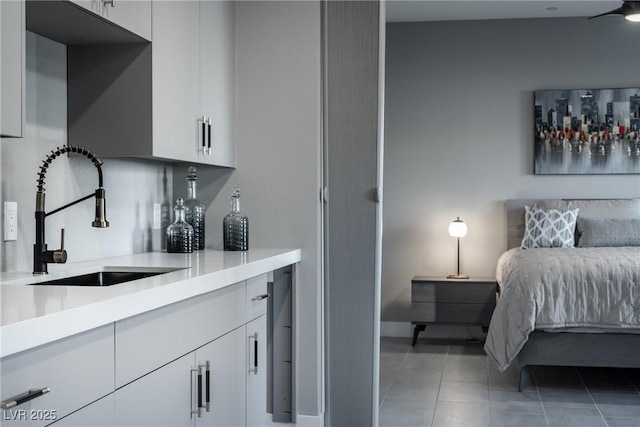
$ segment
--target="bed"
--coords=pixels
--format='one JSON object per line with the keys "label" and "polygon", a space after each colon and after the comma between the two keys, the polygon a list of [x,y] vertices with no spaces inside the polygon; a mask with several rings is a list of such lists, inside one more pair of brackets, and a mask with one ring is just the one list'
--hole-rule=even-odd
{"label": "bed", "polygon": [[[507,244],[509,248],[499,259],[496,274],[500,289],[500,295],[490,324],[485,347],[487,354],[502,372],[515,360],[521,367],[519,391],[527,376],[527,367],[536,365],[640,368],[640,198],[608,200],[511,200],[507,202]],[[525,249],[520,247],[532,234],[531,228],[536,226],[535,216],[545,214],[561,212],[567,230],[571,228],[569,212],[574,214],[573,230],[562,237],[565,241],[557,247],[532,247]],[[525,206],[527,222],[532,227],[525,226]]]}

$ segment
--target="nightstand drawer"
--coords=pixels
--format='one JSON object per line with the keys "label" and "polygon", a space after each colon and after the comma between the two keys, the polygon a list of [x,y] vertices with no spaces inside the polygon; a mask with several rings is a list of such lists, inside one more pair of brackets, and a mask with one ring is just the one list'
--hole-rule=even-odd
{"label": "nightstand drawer", "polygon": [[495,304],[496,298],[496,286],[495,282],[470,282],[466,283],[454,282],[426,282],[414,281],[412,284],[412,302],[464,303],[475,304]]}
{"label": "nightstand drawer", "polygon": [[483,304],[470,304],[423,302],[413,302],[411,306],[411,317],[412,323],[453,323],[483,325],[488,325],[495,307],[495,303]]}

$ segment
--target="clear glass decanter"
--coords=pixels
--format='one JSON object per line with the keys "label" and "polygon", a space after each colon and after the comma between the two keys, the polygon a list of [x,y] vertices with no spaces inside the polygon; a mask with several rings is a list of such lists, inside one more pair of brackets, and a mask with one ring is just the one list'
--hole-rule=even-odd
{"label": "clear glass decanter", "polygon": [[177,198],[174,210],[175,216],[175,220],[173,224],[169,225],[166,232],[167,242],[167,253],[191,253],[193,250],[193,227],[185,221],[185,212],[184,203],[182,198]]}
{"label": "clear glass decanter", "polygon": [[195,167],[188,167],[188,174],[186,179],[188,184],[188,196],[185,202],[185,220],[193,227],[194,235],[194,239],[193,250],[201,250],[205,249],[205,206],[196,197],[196,187],[197,179]]}
{"label": "clear glass decanter", "polygon": [[240,195],[240,191],[237,187],[231,196],[232,211],[223,219],[223,232],[224,250],[231,251],[245,251],[249,249],[248,241],[249,227],[248,218],[240,212],[240,207],[239,203]]}

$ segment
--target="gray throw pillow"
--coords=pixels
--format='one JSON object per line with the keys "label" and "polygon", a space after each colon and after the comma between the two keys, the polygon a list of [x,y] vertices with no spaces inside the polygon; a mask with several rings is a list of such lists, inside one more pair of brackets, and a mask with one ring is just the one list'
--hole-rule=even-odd
{"label": "gray throw pillow", "polygon": [[577,224],[580,235],[578,243],[578,247],[609,247],[632,246],[640,246],[640,219],[609,219],[579,218]]}
{"label": "gray throw pillow", "polygon": [[574,236],[577,218],[579,209],[569,210],[552,209],[546,210],[525,206],[525,233],[521,245],[523,249],[534,248],[574,247]]}

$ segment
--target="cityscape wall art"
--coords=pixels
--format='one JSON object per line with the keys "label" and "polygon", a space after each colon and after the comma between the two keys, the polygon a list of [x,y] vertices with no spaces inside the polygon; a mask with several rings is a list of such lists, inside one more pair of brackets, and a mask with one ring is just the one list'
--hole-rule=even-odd
{"label": "cityscape wall art", "polygon": [[640,87],[620,89],[548,90],[534,91],[535,133],[534,173],[539,175],[552,174],[640,174]]}

